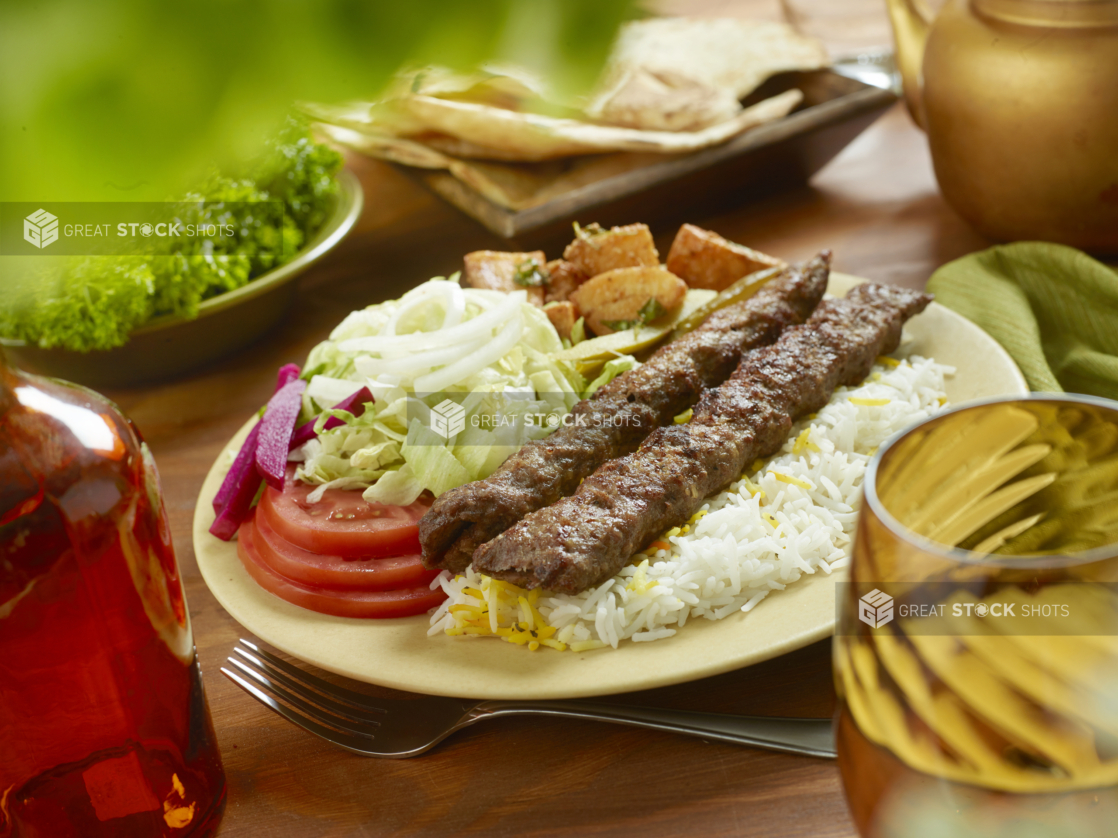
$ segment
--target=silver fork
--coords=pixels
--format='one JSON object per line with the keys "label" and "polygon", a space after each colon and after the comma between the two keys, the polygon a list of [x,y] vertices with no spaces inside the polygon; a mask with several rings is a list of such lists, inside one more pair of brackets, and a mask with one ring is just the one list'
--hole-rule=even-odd
{"label": "silver fork", "polygon": [[579,701],[482,701],[426,696],[404,699],[373,698],[330,683],[304,672],[243,638],[240,643],[250,651],[236,646],[228,662],[241,674],[222,667],[221,672],[270,709],[302,728],[352,752],[368,756],[403,758],[422,754],[453,733],[480,720],[516,714],[544,715],[603,721],[682,734],[789,753],[828,758],[836,757],[831,721],[824,719],[798,719],[742,716]]}

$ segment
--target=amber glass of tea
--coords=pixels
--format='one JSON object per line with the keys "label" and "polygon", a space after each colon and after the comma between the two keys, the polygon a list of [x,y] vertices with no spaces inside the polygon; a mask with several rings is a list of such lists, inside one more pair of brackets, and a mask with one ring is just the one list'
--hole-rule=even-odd
{"label": "amber glass of tea", "polygon": [[864,838],[1104,836],[1118,835],[1118,403],[1089,397],[1042,395],[973,404],[941,413],[884,444],[868,469],[849,582],[840,586],[840,617],[834,645],[834,670],[839,701],[836,734],[841,773],[853,819]]}
{"label": "amber glass of tea", "polygon": [[22,374],[6,366],[0,351],[0,838],[200,838],[213,834],[225,803],[226,783],[196,659],[189,619],[154,462],[136,429],[107,400],[84,388]]}

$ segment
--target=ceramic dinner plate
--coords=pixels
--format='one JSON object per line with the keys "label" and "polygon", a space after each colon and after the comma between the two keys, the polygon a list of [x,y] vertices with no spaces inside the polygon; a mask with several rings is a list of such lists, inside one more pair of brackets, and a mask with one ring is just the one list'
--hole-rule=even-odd
{"label": "ceramic dinner plate", "polygon": [[[783,591],[772,593],[747,614],[736,613],[720,621],[691,620],[673,637],[650,643],[623,642],[618,650],[607,648],[580,653],[542,649],[535,651],[491,638],[427,637],[428,617],[364,620],[323,615],[291,605],[258,587],[241,566],[234,543],[222,542],[207,532],[213,521],[212,500],[252,421],[248,422],[231,441],[211,469],[201,491],[194,517],[194,546],[203,577],[220,604],[249,631],[276,648],[330,671],[373,684],[420,693],[480,698],[553,699],[603,695],[657,687],[706,677],[767,660],[832,635],[835,624],[835,578],[840,574],[806,576]],[[1026,382],[1009,355],[981,329],[952,311],[935,303],[907,324],[908,340],[897,354],[923,355],[957,368],[947,383],[947,394],[952,405],[979,398],[1028,392]],[[840,296],[861,279],[833,273],[828,291]]]}

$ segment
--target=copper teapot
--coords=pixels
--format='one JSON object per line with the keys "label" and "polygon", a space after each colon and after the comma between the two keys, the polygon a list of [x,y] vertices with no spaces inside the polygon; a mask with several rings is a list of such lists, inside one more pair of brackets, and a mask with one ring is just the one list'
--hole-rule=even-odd
{"label": "copper teapot", "polygon": [[935,16],[923,0],[888,0],[907,105],[915,121],[927,132],[937,179],[947,201],[982,233],[995,240],[1044,240],[1064,243],[1098,253],[1118,253],[1118,0],[948,0]]}

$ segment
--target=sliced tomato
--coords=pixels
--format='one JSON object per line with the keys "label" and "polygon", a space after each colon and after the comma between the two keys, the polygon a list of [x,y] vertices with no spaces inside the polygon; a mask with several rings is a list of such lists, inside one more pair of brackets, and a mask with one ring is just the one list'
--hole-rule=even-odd
{"label": "sliced tomato", "polygon": [[257,510],[281,537],[295,545],[311,552],[348,558],[369,558],[413,555],[420,553],[417,522],[427,510],[428,504],[421,500],[407,506],[392,506],[366,502],[359,491],[328,490],[318,503],[307,502],[307,496],[316,487],[294,480],[294,468],[288,468],[282,493],[270,487],[265,488]]}
{"label": "sliced tomato", "polygon": [[256,515],[253,532],[253,541],[262,563],[283,577],[312,586],[332,589],[389,590],[429,584],[440,571],[424,569],[420,555],[380,558],[349,559],[308,551],[282,538],[262,515]]}
{"label": "sliced tomato", "polygon": [[253,521],[249,518],[241,526],[238,533],[238,555],[245,569],[262,588],[292,604],[321,613],[337,616],[359,618],[389,618],[410,616],[423,613],[438,605],[446,596],[440,587],[432,591],[425,585],[390,591],[343,591],[326,589],[299,583],[281,576],[263,563],[255,545]]}

